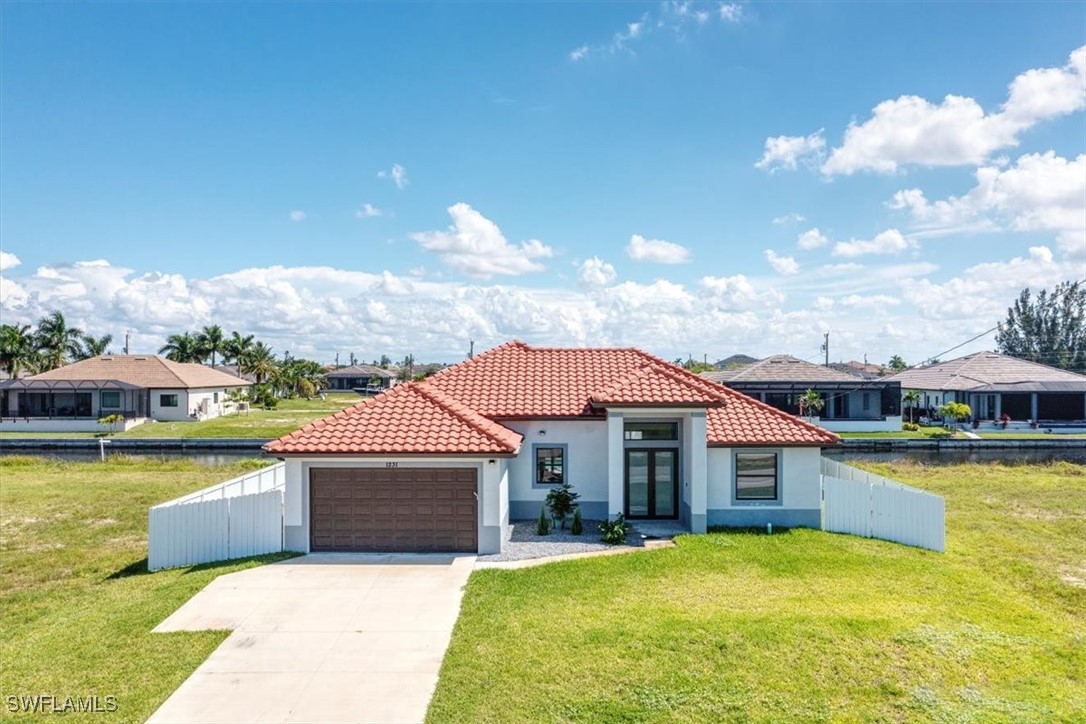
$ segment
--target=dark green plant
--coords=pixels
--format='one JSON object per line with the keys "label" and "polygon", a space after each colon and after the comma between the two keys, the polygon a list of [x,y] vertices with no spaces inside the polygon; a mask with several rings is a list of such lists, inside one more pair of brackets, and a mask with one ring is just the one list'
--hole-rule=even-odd
{"label": "dark green plant", "polygon": [[575,501],[581,496],[572,490],[572,486],[567,480],[558,486],[551,488],[546,497],[546,506],[550,511],[552,517],[564,531],[566,518],[571,514],[575,507]]}
{"label": "dark green plant", "polygon": [[906,422],[902,424],[902,429],[905,431],[914,432],[919,431],[920,426],[918,424],[910,422]]}
{"label": "dark green plant", "polygon": [[579,507],[574,509],[571,526],[571,534],[576,535],[581,535],[583,531],[583,526],[581,510]]}
{"label": "dark green plant", "polygon": [[615,518],[604,521],[599,524],[599,530],[601,533],[601,540],[606,543],[612,545],[621,545],[626,543],[626,538],[631,526],[627,524],[622,513],[619,513]]}
{"label": "dark green plant", "polygon": [[537,525],[537,535],[542,536],[548,535],[550,525],[546,513],[545,507],[541,507],[541,509]]}

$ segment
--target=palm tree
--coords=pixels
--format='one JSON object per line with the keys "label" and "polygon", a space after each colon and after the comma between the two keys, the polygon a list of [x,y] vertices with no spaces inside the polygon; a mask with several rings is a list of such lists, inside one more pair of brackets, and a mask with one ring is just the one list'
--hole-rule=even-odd
{"label": "palm tree", "polygon": [[812,410],[815,414],[823,409],[825,402],[820,393],[812,389],[808,389],[799,399],[800,414],[803,415],[805,411],[809,417],[813,417]]}
{"label": "palm tree", "polygon": [[171,335],[167,338],[166,344],[158,350],[158,354],[165,354],[166,358],[173,361],[185,363],[198,362],[202,360],[197,339],[191,332]]}
{"label": "palm tree", "polygon": [[37,371],[40,362],[35,345],[34,335],[30,333],[30,325],[11,325],[5,324],[0,327],[0,364],[12,378],[16,378],[23,371]]}
{"label": "palm tree", "polygon": [[275,374],[279,368],[272,349],[262,342],[256,342],[248,352],[238,361],[239,369],[242,373],[255,375],[257,384],[263,383],[265,379]]}
{"label": "palm tree", "polygon": [[913,416],[915,408],[918,406],[922,398],[921,392],[918,390],[912,389],[906,391],[903,397],[904,402],[909,406],[909,416],[910,424],[914,422]]}
{"label": "palm tree", "polygon": [[222,353],[224,349],[224,336],[222,328],[218,325],[212,326],[205,326],[197,336],[198,347],[203,358],[210,355],[211,359],[211,366],[215,368],[216,362],[216,355]]}
{"label": "palm tree", "polygon": [[45,370],[55,369],[65,364],[68,360],[79,357],[82,350],[83,331],[75,327],[69,327],[62,313],[55,310],[39,321],[37,331],[35,335],[35,343],[42,358],[43,366]]}
{"label": "palm tree", "polygon": [[108,354],[108,348],[113,339],[112,335],[107,334],[97,338],[91,335],[84,335],[81,341],[82,345],[81,350],[79,355],[79,359],[87,359],[98,356]]}
{"label": "palm tree", "polygon": [[900,355],[893,355],[888,364],[889,369],[895,373],[901,372],[908,369],[908,365]]}
{"label": "palm tree", "polygon": [[249,335],[243,336],[236,331],[234,331],[229,339],[224,340],[222,348],[223,360],[224,364],[228,364],[232,362],[238,366],[239,377],[240,375],[240,362],[251,350],[254,344],[254,335]]}

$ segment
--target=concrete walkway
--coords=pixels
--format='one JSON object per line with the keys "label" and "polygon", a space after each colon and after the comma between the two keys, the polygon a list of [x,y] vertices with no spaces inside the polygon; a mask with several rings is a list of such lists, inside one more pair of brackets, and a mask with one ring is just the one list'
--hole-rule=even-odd
{"label": "concrete walkway", "polygon": [[156,628],[157,632],[225,629],[234,631],[152,716],[150,722],[422,722],[459,612],[463,589],[475,563],[475,556],[388,554],[316,554],[219,577]]}

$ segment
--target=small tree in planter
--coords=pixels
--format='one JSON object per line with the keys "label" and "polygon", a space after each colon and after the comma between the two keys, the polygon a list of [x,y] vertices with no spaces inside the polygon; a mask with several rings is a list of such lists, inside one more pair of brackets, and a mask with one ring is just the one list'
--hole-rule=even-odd
{"label": "small tree in planter", "polygon": [[548,535],[549,531],[549,521],[546,515],[545,507],[541,507],[540,514],[537,525],[537,535],[542,536]]}
{"label": "small tree in planter", "polygon": [[115,434],[118,425],[123,425],[125,418],[123,414],[118,413],[102,417],[97,420],[100,425],[107,425],[109,428],[109,434],[111,435]]}
{"label": "small tree in planter", "polygon": [[581,509],[578,507],[574,509],[571,527],[571,535],[581,535],[583,531],[583,526]]}
{"label": "small tree in planter", "polygon": [[546,507],[550,510],[551,516],[557,526],[564,531],[566,518],[576,509],[576,500],[581,496],[574,492],[571,485],[567,480],[549,491],[546,498]]}
{"label": "small tree in planter", "polygon": [[969,404],[958,402],[949,402],[940,406],[938,410],[944,421],[951,420],[956,422],[960,422],[970,419],[972,412]]}

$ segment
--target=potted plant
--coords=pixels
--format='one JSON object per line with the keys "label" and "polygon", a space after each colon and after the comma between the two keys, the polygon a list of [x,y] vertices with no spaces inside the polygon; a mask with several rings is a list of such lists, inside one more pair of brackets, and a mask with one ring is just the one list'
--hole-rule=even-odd
{"label": "potted plant", "polygon": [[573,490],[571,485],[568,481],[564,481],[559,485],[552,488],[548,493],[546,499],[546,506],[549,510],[556,526],[564,531],[566,518],[572,514],[576,506],[576,500],[581,496]]}

